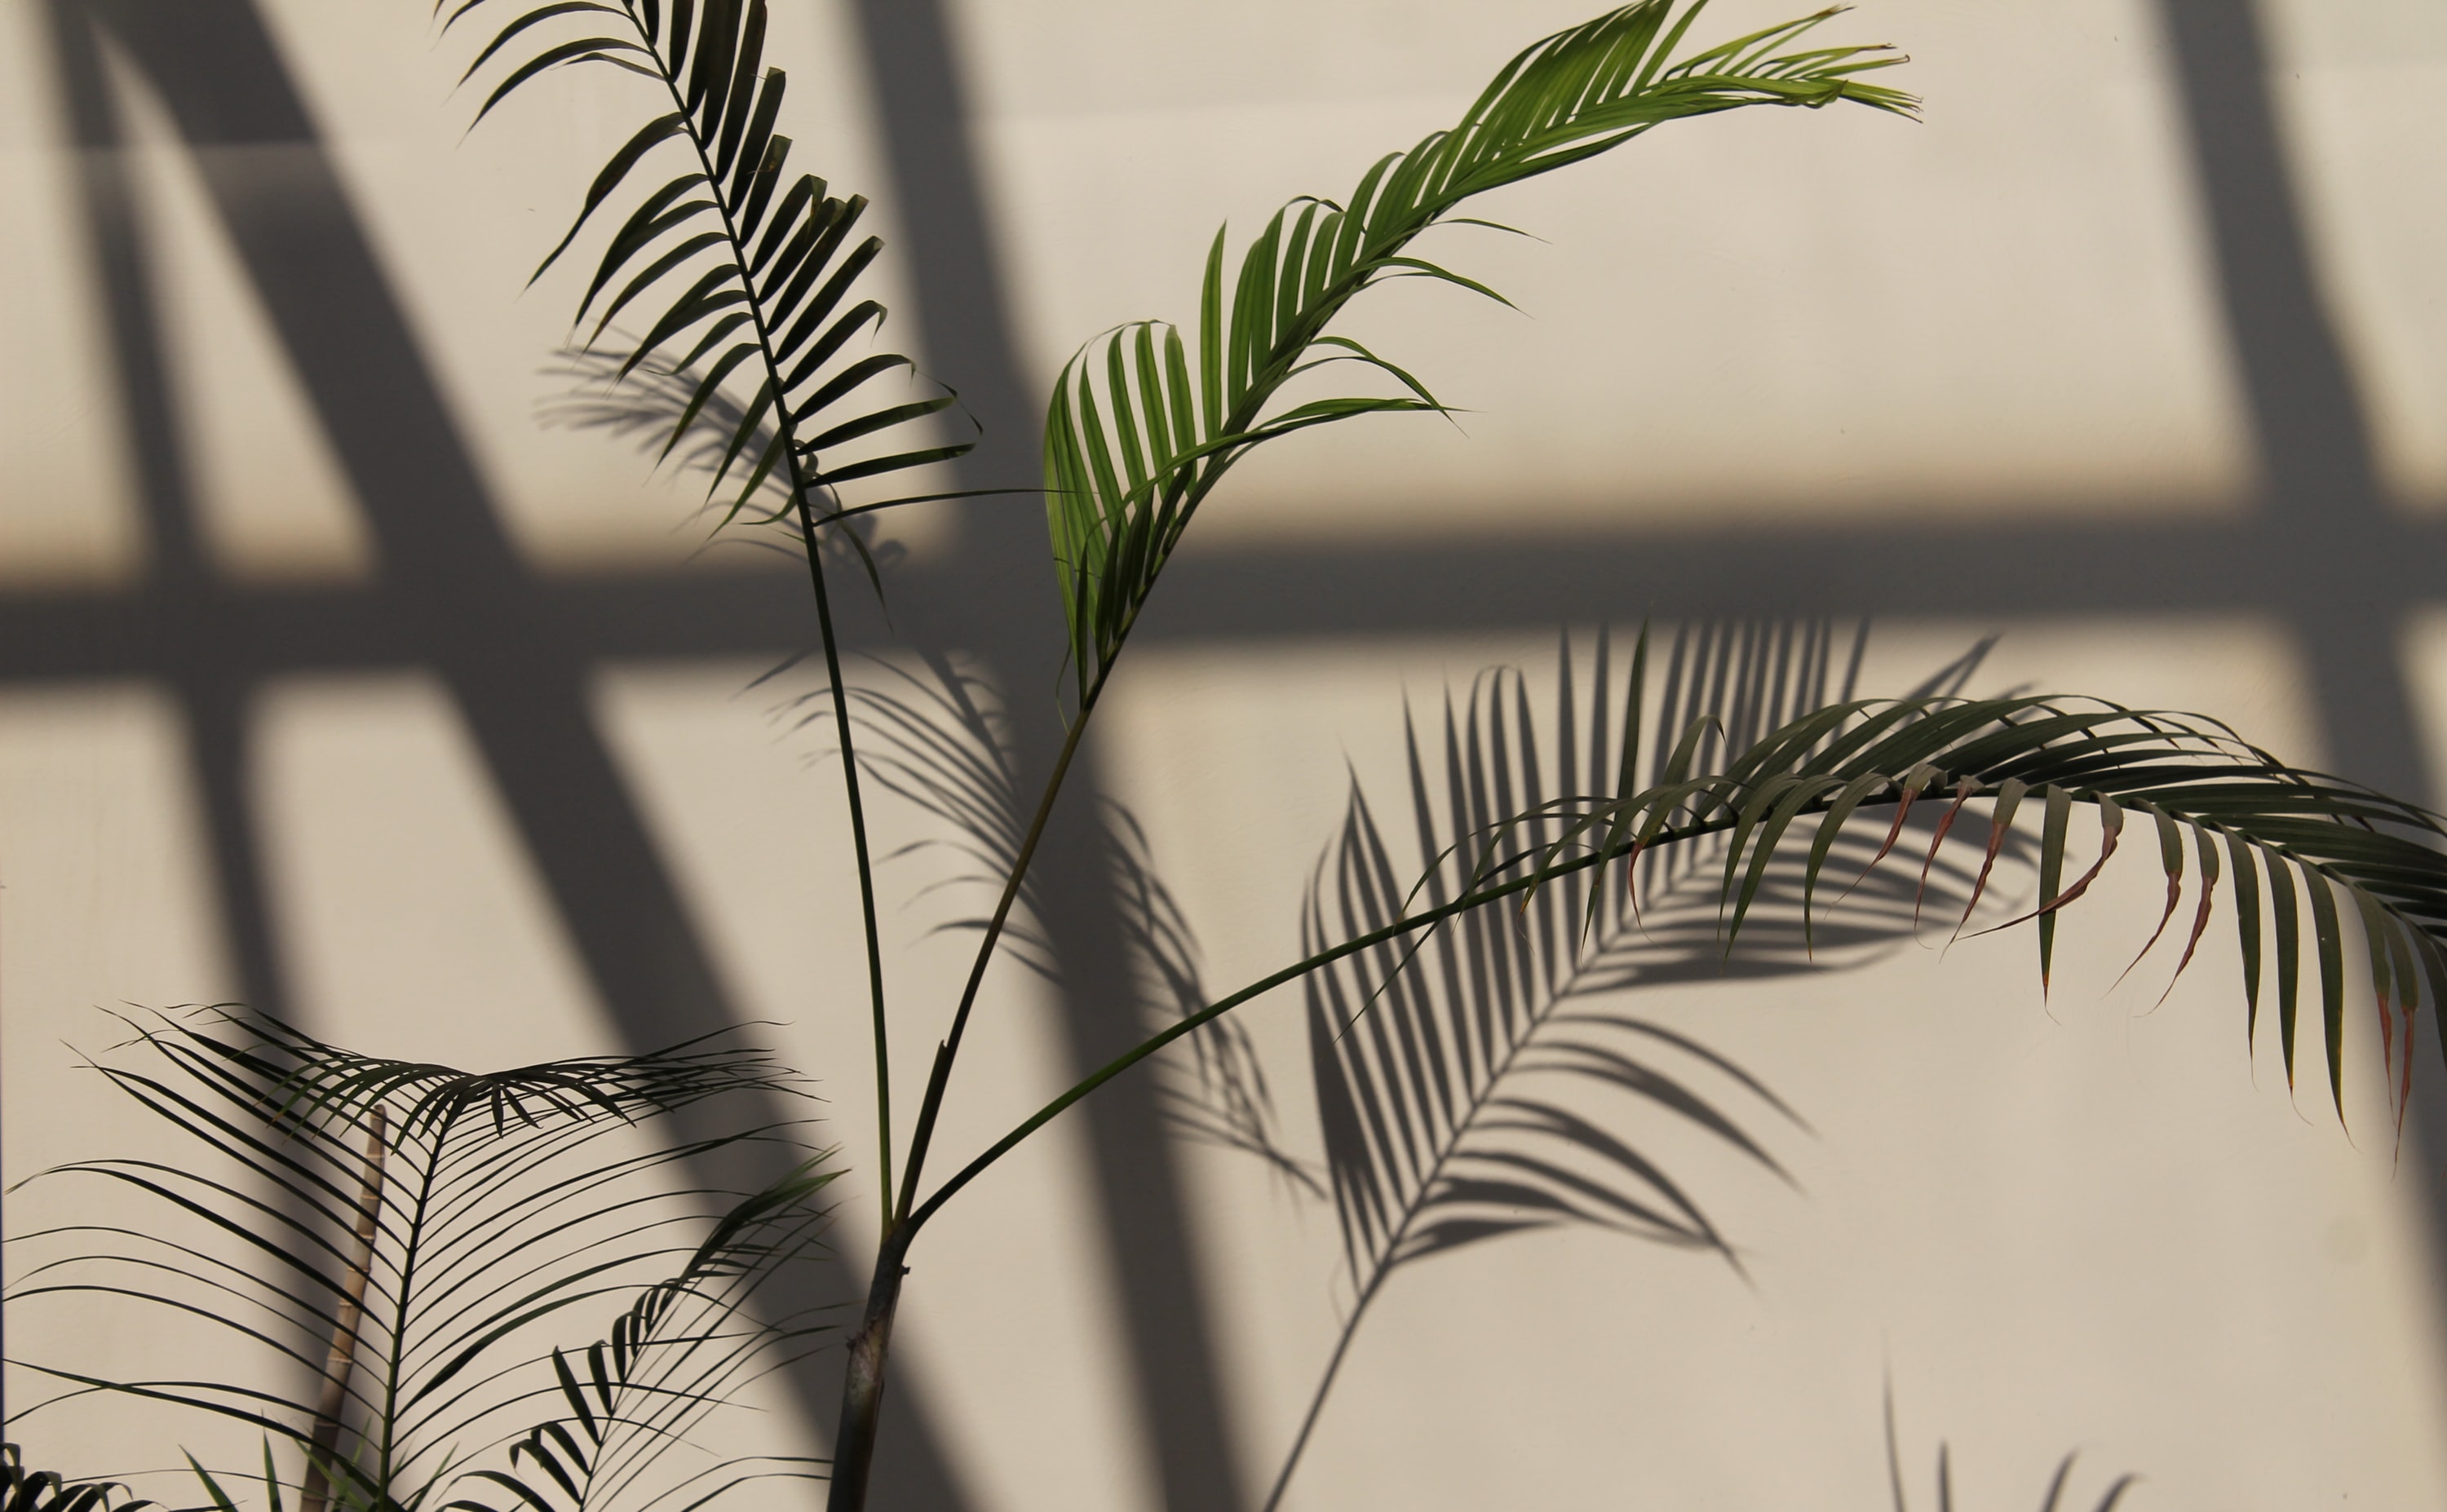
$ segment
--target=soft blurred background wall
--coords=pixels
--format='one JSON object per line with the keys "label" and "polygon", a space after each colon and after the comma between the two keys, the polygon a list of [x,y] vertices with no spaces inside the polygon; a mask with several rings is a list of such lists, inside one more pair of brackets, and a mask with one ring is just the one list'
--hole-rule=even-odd
{"label": "soft blurred background wall", "polygon": [[[1876,621],[1864,687],[1897,692],[1994,633],[1975,688],[2053,687],[2223,716],[2266,746],[2432,802],[2447,787],[2447,10],[2420,0],[1870,0],[1843,34],[1905,46],[1927,120],[1766,110],[1672,127],[1597,165],[1509,191],[1486,212],[1544,239],[1448,231],[1444,257],[1512,296],[1519,313],[1424,284],[1388,290],[1353,328],[1470,412],[1284,444],[1226,488],[1157,597],[1047,862],[1054,984],[1003,971],[943,1143],[971,1149],[1135,1032],[1118,876],[1085,818],[1128,809],[1222,992],[1283,961],[1350,777],[1399,783],[1402,718],[1495,662],[1548,670],[1562,629],[1689,619]],[[7,1178],[142,1138],[65,1047],[108,1043],[104,1006],[243,999],[365,1049],[479,1065],[618,1049],[753,1019],[828,1087],[849,1164],[870,1164],[857,936],[828,743],[803,726],[804,582],[781,558],[709,537],[693,482],[584,421],[561,348],[576,284],[522,285],[636,104],[607,80],[530,90],[470,136],[462,47],[410,0],[9,0],[0,15],[0,904]],[[2166,961],[2115,985],[2159,885],[2137,860],[2042,1004],[2023,935],[1891,952],[1857,970],[1655,988],[1637,1011],[1721,1054],[1791,1106],[1771,1143],[1793,1182],[1692,1149],[1682,1171],[1744,1265],[1571,1227],[1478,1244],[1402,1271],[1356,1333],[1286,1506],[1885,1507],[1881,1389],[1892,1379],[1906,1474],[1922,1497],[1943,1441],[1967,1505],[2034,1505],[2067,1449],[2079,1497],[2137,1470],[2132,1508],[2447,1505],[2440,1205],[2447,1122],[2420,1119],[2396,1158],[2369,1034],[2341,1132],[2313,1082],[2290,1101],[2267,1036],[2247,1059],[2236,970],[2220,950],[2158,1006]],[[881,215],[890,329],[986,427],[953,484],[1027,483],[1043,388],[1078,341],[1122,319],[1188,315],[1205,243],[1447,122],[1511,50],[1583,13],[1567,1],[1193,5],[1114,0],[778,0],[774,40],[803,155]],[[1118,1084],[951,1210],[918,1255],[880,1497],[893,1507],[1242,1509],[1263,1500],[1353,1304],[1331,1207],[1248,1155],[1190,1137],[1150,1076]],[[1046,761],[1059,617],[1034,503],[951,504],[882,533],[892,615],[853,615],[876,687],[940,658],[997,690],[1021,767]],[[928,1044],[962,962],[936,852],[890,867],[892,977]],[[1289,995],[1245,1014],[1287,1149],[1316,1159],[1307,1029]],[[111,1417],[64,1411],[11,1430],[43,1461],[88,1473],[175,1464]],[[9,1353],[132,1361],[144,1340],[104,1305],[9,1318]],[[829,1363],[766,1393],[778,1441],[820,1446]],[[872,1239],[868,1200],[841,1219],[844,1295]],[[1726,0],[1705,27],[1780,19],[1775,6]]]}

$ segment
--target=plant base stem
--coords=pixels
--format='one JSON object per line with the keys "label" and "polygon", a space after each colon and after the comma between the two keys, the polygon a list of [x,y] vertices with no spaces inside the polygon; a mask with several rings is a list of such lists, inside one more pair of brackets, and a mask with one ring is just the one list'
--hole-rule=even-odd
{"label": "plant base stem", "polygon": [[836,1435],[827,1512],[863,1512],[883,1394],[890,1337],[906,1267],[902,1263],[908,1231],[905,1227],[887,1237],[880,1252],[861,1327],[849,1344],[840,1423]]}

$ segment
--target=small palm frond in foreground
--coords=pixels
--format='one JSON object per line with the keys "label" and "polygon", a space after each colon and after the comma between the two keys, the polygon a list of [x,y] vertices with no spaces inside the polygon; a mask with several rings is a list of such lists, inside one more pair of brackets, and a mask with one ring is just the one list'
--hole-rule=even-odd
{"label": "small palm frond in foreground", "polygon": [[754,1320],[745,1308],[749,1292],[771,1265],[799,1248],[808,1200],[833,1179],[813,1159],[727,1213],[676,1276],[649,1287],[603,1337],[574,1356],[556,1347],[551,1356],[563,1413],[532,1428],[512,1443],[509,1469],[479,1469],[465,1478],[510,1494],[489,1502],[464,1494],[443,1512],[585,1512],[620,1503],[650,1504],[640,1486],[696,1507],[748,1482],[775,1479],[820,1480],[822,1461],[763,1456],[718,1460],[649,1481],[664,1454],[746,1383],[788,1362],[772,1358],[775,1343],[817,1332],[809,1328],[776,1331]]}
{"label": "small palm frond in foreground", "polygon": [[137,1512],[157,1503],[129,1497],[123,1486],[111,1482],[69,1482],[55,1471],[27,1471],[17,1444],[0,1444],[0,1507],[9,1512]]}
{"label": "small palm frond in foreground", "polygon": [[[352,1054],[260,1015],[194,1011],[136,1025],[135,1049],[98,1068],[116,1087],[188,1140],[187,1159],[80,1161],[41,1177],[104,1218],[10,1237],[35,1252],[9,1301],[102,1300],[146,1323],[163,1343],[209,1351],[213,1378],[108,1378],[33,1363],[68,1388],[56,1401],[100,1392],[130,1395],[244,1426],[295,1465],[301,1512],[329,1504],[410,1508],[535,1423],[537,1400],[560,1398],[573,1375],[560,1345],[592,1338],[625,1310],[611,1345],[586,1351],[585,1377],[635,1389],[616,1408],[632,1442],[606,1492],[664,1489],[638,1480],[646,1465],[730,1388],[762,1369],[815,1327],[810,1316],[758,1318],[745,1304],[816,1243],[825,1215],[811,1202],[826,1180],[788,1124],[680,1137],[656,1125],[714,1100],[803,1095],[796,1077],[755,1049],[706,1039],[645,1056],[575,1059],[488,1074]],[[714,1166],[786,1170],[743,1191],[687,1178]]]}
{"label": "small palm frond in foreground", "polygon": [[962,454],[969,446],[897,441],[955,402],[948,394],[888,402],[873,399],[877,380],[912,365],[898,353],[854,354],[855,339],[882,324],[883,305],[853,292],[882,242],[858,232],[867,200],[835,196],[821,179],[787,173],[792,141],[777,130],[787,76],[764,65],[767,0],[555,0],[548,4],[456,0],[444,29],[475,13],[510,13],[464,75],[490,81],[478,119],[534,78],[563,65],[604,64],[650,80],[657,107],[613,155],[591,184],[575,222],[537,273],[556,263],[584,230],[626,210],[599,255],[576,316],[590,347],[625,314],[644,327],[643,336],[622,342],[621,374],[658,356],[670,372],[694,375],[664,447],[677,446],[727,384],[738,386],[737,423],[712,465],[709,495],[731,487],[730,510],[744,508],[768,478],[784,482],[789,500],[775,514],[802,514],[807,527],[827,512],[812,495]]}
{"label": "small palm frond in foreground", "polygon": [[[1222,230],[1205,261],[1195,349],[1169,324],[1136,322],[1097,339],[1070,362],[1057,383],[1046,424],[1045,488],[1081,710],[1091,705],[1154,583],[1203,500],[1251,448],[1286,434],[1367,414],[1443,410],[1443,406],[1413,374],[1328,327],[1363,290],[1395,278],[1430,277],[1499,298],[1485,287],[1411,253],[1411,243],[1473,197],[1597,156],[1667,122],[1760,104],[1821,106],[1847,99],[1883,110],[1909,112],[1909,95],[1863,82],[1862,75],[1904,61],[1887,47],[1797,46],[1830,10],[1679,58],[1674,56],[1706,1],[1643,0],[1537,43],[1508,63],[1454,126],[1377,161],[1345,202],[1304,198],[1284,206],[1252,243],[1227,285]],[[1346,361],[1375,370],[1398,392],[1321,399],[1276,409],[1277,395],[1297,376]]]}

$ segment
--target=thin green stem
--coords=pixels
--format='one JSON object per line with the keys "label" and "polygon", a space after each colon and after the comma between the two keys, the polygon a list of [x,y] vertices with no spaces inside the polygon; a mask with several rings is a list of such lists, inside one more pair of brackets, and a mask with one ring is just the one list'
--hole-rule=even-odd
{"label": "thin green stem", "polygon": [[[1333,962],[1504,898],[1519,894],[1554,878],[1581,871],[1631,853],[1633,846],[1627,842],[1559,863],[1400,919],[1280,970],[1175,1023],[1078,1082],[965,1166],[905,1219],[905,1226],[913,1232],[968,1182],[1046,1124],[1105,1084],[1159,1050],[1247,1002]],[[1650,841],[1649,849],[1733,827],[1737,821],[1728,816],[1669,830]]]}
{"label": "thin green stem", "polygon": [[[1082,692],[1079,708],[983,936],[915,1125],[897,1210],[902,1220],[909,1216],[952,1067],[986,973],[1054,803],[1112,668],[1142,606],[1129,606],[1110,653],[1103,658],[1093,681]],[[1348,299],[1367,286],[1365,265],[1346,277],[1296,324],[1292,335],[1277,346],[1251,390],[1224,422],[1225,435],[1248,428],[1284,380],[1290,369]],[[1175,543],[1200,502],[1232,463],[1229,457],[1206,463],[1194,476],[1175,481],[1171,489],[1182,509],[1170,534]],[[1382,258],[1428,227],[1447,207],[1438,207],[1416,225],[1390,238],[1375,256]],[[1161,1036],[1135,1053],[1148,1053],[1169,1040]],[[946,1187],[922,1211],[931,1213],[952,1188]],[[1101,1076],[1081,1087],[1080,1094],[1101,1082]],[[959,1185],[970,1175],[965,1170],[952,1184]]]}
{"label": "thin green stem", "polygon": [[887,1004],[881,956],[880,933],[871,860],[845,689],[810,506],[793,456],[790,466],[803,543],[806,553],[842,757],[861,900],[870,991],[882,1201],[887,1228],[893,1217],[893,1148],[890,1091]]}
{"label": "thin green stem", "polygon": [[1035,810],[1012,864],[1006,882],[982,937],[950,1027],[939,1051],[929,1086],[913,1128],[912,1142],[894,1221],[887,1221],[887,1230],[907,1219],[948,1084],[951,1068],[986,973],[1063,784],[1078,750],[1103,682],[1101,678],[1085,698],[1045,784]]}
{"label": "thin green stem", "polygon": [[[893,1143],[891,1120],[887,997],[882,970],[874,877],[847,696],[809,497],[812,485],[801,466],[787,393],[772,346],[771,333],[749,270],[747,244],[720,190],[721,180],[674,78],[667,68],[656,69],[686,129],[681,132],[697,158],[732,255],[733,265],[748,299],[747,310],[772,396],[775,428],[783,448],[793,502],[806,557],[840,748],[861,902],[870,995],[881,1197],[887,1230],[893,1219]],[[623,2],[650,57],[662,58],[630,6]]]}

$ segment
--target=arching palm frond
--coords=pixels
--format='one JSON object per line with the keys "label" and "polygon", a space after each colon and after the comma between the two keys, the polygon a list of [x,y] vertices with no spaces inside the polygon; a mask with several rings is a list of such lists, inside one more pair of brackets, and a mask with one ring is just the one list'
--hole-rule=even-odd
{"label": "arching palm frond", "polygon": [[[641,1137],[682,1111],[731,1095],[806,1095],[763,1051],[706,1039],[645,1056],[575,1059],[488,1074],[352,1054],[261,1015],[199,1010],[134,1026],[150,1061],[99,1066],[113,1086],[194,1142],[195,1161],[94,1160],[59,1167],[42,1181],[100,1182],[135,1200],[141,1220],[72,1223],[10,1238],[54,1257],[30,1267],[9,1300],[103,1299],[155,1318],[164,1337],[199,1341],[232,1363],[214,1379],[109,1379],[36,1364],[76,1395],[119,1392],[244,1423],[302,1456],[300,1512],[337,1503],[371,1509],[408,1508],[532,1420],[532,1401],[555,1395],[554,1339],[593,1337],[607,1314],[655,1305],[626,1335],[619,1377],[652,1397],[627,1410],[650,1429],[692,1420],[743,1374],[812,1327],[806,1315],[756,1322],[740,1304],[815,1242],[824,1215],[809,1202],[828,1179],[786,1124],[657,1141]],[[683,1163],[768,1159],[777,1148],[796,1169],[780,1183],[748,1194],[674,1180]],[[650,1431],[649,1449],[676,1442]]]}
{"label": "arching palm frond", "polygon": [[[1234,464],[1265,441],[1366,414],[1443,410],[1418,378],[1328,327],[1361,291],[1394,278],[1430,277],[1500,299],[1491,290],[1409,252],[1413,240],[1474,196],[1600,155],[1666,122],[1759,104],[1822,106],[1841,100],[1908,113],[1911,96],[1863,82],[1860,75],[1904,61],[1884,47],[1795,47],[1830,10],[1674,59],[1705,1],[1643,0],[1537,43],[1509,62],[1454,126],[1377,161],[1345,202],[1302,198],[1283,207],[1249,247],[1227,289],[1224,232],[1219,231],[1205,264],[1195,351],[1172,325],[1132,323],[1091,343],[1065,367],[1049,407],[1044,456],[1049,519],[1082,710],[1092,702],[1156,579],[1200,504]],[[1276,396],[1297,376],[1348,361],[1390,378],[1399,393],[1318,399],[1275,410]]]}
{"label": "arching palm frond", "polygon": [[664,449],[678,445],[728,384],[738,387],[737,420],[713,464],[709,497],[731,485],[730,513],[746,508],[769,478],[784,482],[788,498],[773,514],[802,514],[807,531],[839,506],[833,489],[963,454],[970,444],[913,444],[916,427],[955,402],[949,393],[881,403],[875,381],[912,364],[898,353],[854,354],[854,339],[883,323],[884,306],[853,291],[883,244],[858,230],[868,201],[833,195],[823,179],[787,173],[792,141],[778,130],[787,76],[764,65],[767,0],[456,0],[444,29],[476,13],[512,12],[470,64],[462,81],[488,80],[479,120],[533,79],[563,65],[602,64],[642,76],[659,92],[656,109],[612,156],[590,186],[574,223],[536,274],[558,262],[589,225],[628,211],[609,236],[575,317],[591,348],[627,315],[645,334],[623,341],[622,375],[659,355],[671,372],[694,375]]}
{"label": "arching palm frond", "polygon": [[[824,560],[824,527],[848,514],[945,494],[845,504],[840,488],[963,455],[973,444],[928,444],[920,428],[957,401],[949,392],[907,400],[879,399],[878,380],[914,365],[895,352],[854,353],[857,339],[883,323],[884,306],[854,290],[883,243],[858,230],[867,200],[835,196],[820,178],[786,173],[792,143],[778,128],[787,76],[764,66],[768,0],[436,0],[436,13],[452,4],[444,30],[473,14],[508,15],[462,77],[490,81],[478,119],[531,81],[561,66],[602,65],[651,80],[654,109],[598,173],[568,232],[544,258],[537,276],[570,250],[591,222],[630,207],[601,252],[577,312],[590,347],[633,309],[645,334],[623,345],[622,375],[654,356],[692,384],[663,446],[676,448],[734,384],[738,418],[711,465],[710,501],[730,489],[725,520],[746,509],[769,478],[783,483],[786,498],[764,518],[794,524],[808,562],[814,612],[835,709],[866,951],[882,1191],[893,1191],[888,1011],[870,846]],[[880,596],[882,576],[860,534],[834,532],[860,558]]]}
{"label": "arching palm frond", "polygon": [[688,1442],[692,1429],[748,1382],[789,1363],[776,1348],[821,1331],[817,1325],[774,1326],[757,1322],[747,1308],[749,1294],[772,1268],[803,1250],[814,1220],[808,1200],[833,1179],[811,1160],[766,1190],[753,1194],[726,1215],[677,1275],[647,1289],[603,1337],[575,1359],[557,1347],[550,1355],[563,1411],[512,1442],[508,1469],[478,1469],[466,1477],[509,1493],[514,1502],[489,1502],[464,1495],[445,1505],[444,1512],[589,1512],[616,1504],[651,1504],[683,1495],[693,1507],[752,1480],[822,1478],[822,1461],[768,1456],[725,1458],[654,1477],[666,1454]]}
{"label": "arching palm frond", "polygon": [[[2175,976],[2188,967],[2212,922],[2220,879],[2227,880],[2247,998],[2246,1033],[2255,1035],[2265,981],[2274,975],[2279,1043],[2291,1087],[2303,1032],[2315,1022],[2342,1118],[2347,931],[2362,936],[2400,1125],[2410,1085],[2414,1018],[2426,992],[2435,1009],[2447,986],[2447,819],[2343,779],[2287,765],[2215,720],[2052,694],[1982,700],[1939,697],[1841,702],[1796,719],[1713,770],[1699,759],[1705,722],[1682,731],[1668,767],[1642,791],[1593,805],[1566,800],[1517,813],[1497,825],[1511,880],[1481,888],[1476,898],[1546,888],[1574,872],[1702,839],[1724,838],[1719,897],[1729,947],[1762,897],[1775,862],[1800,856],[1803,925],[1813,929],[1821,880],[1851,822],[1892,809],[1871,864],[1891,853],[1916,803],[1943,803],[1921,870],[1925,878],[1969,804],[1979,802],[1988,822],[1971,894],[1954,926],[1967,929],[2003,846],[2036,817],[2039,907],[1989,929],[2036,922],[2041,983],[2047,982],[2058,913],[2086,895],[2134,817],[2147,822],[2167,887],[2164,909],[2142,953],[2180,938]],[[2067,880],[2074,808],[2095,811],[2100,849],[2090,866]],[[2306,956],[2317,968],[2319,1011],[2302,1016],[2301,968]],[[2188,887],[2194,898],[2191,917],[2175,928]]]}

